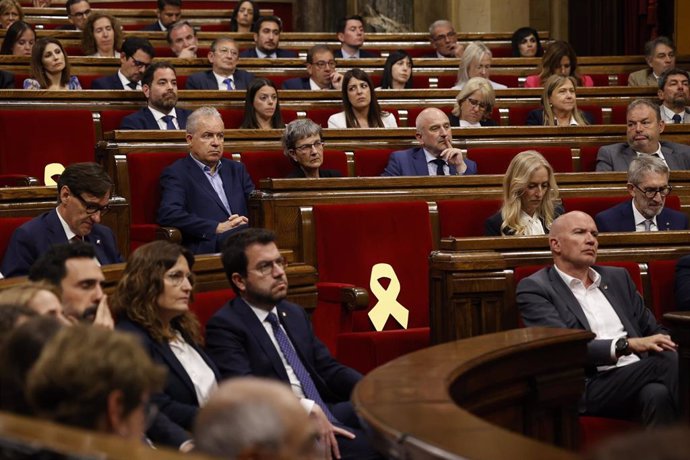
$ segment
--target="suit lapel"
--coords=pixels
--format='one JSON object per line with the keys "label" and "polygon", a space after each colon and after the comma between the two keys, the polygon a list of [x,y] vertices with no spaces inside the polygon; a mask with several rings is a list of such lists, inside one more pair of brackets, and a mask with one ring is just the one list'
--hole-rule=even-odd
{"label": "suit lapel", "polygon": [[[195,183],[200,184],[201,189],[207,194],[209,198],[218,205],[223,212],[227,214],[225,207],[218,196],[215,190],[214,190],[205,174],[190,155],[184,158],[187,160],[187,168],[189,172],[189,176]],[[225,187],[225,182],[223,186]]]}
{"label": "suit lapel", "polygon": [[415,148],[412,153],[413,165],[416,175],[427,176],[429,175],[428,165],[427,164],[426,159],[423,148]]}
{"label": "suit lapel", "polygon": [[67,237],[60,221],[57,214],[57,210],[53,209],[46,217],[46,225],[48,232],[48,239],[51,245],[68,243]]}
{"label": "suit lapel", "polygon": [[565,283],[554,267],[553,266],[549,268],[548,274],[551,284],[559,297],[565,303],[568,308],[575,316],[583,327],[591,332],[591,328],[586,318],[586,316],[579,303],[570,289]]}
{"label": "suit lapel", "polygon": [[149,128],[151,129],[160,129],[160,128],[154,116],[151,111],[148,107],[146,107],[142,109],[145,119],[147,120],[147,124],[153,128]]}
{"label": "suit lapel", "polygon": [[670,169],[684,169],[683,165],[678,163],[678,159],[676,155],[674,155],[673,150],[667,146],[661,145],[661,151],[667,164]]}
{"label": "suit lapel", "polygon": [[158,352],[174,374],[182,381],[190,392],[196,397],[196,391],[193,383],[188,375],[168,344],[161,344],[153,341],[153,347]]}

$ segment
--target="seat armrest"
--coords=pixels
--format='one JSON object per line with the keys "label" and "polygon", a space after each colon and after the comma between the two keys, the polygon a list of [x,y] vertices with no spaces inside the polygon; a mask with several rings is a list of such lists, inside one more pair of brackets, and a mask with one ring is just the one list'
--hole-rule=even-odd
{"label": "seat armrest", "polygon": [[0,187],[9,187],[32,186],[36,186],[40,185],[38,179],[34,177],[21,174],[0,174]]}
{"label": "seat armrest", "polygon": [[182,242],[182,238],[181,233],[179,229],[174,227],[160,227],[156,229],[156,239],[167,240],[171,242],[180,244]]}
{"label": "seat armrest", "polygon": [[368,291],[366,289],[349,284],[343,283],[333,283],[324,282],[317,283],[318,297],[319,301],[334,304],[339,304],[349,311],[361,310],[368,307],[369,303]]}

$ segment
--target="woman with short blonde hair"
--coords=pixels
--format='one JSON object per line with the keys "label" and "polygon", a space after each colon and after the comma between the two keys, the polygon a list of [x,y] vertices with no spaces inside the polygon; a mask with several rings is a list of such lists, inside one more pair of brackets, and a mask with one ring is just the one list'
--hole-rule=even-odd
{"label": "woman with short blonde hair", "polygon": [[456,97],[456,100],[449,120],[452,126],[467,127],[490,126],[494,126],[497,124],[490,118],[495,104],[495,93],[489,81],[481,77],[475,77],[470,79]]}

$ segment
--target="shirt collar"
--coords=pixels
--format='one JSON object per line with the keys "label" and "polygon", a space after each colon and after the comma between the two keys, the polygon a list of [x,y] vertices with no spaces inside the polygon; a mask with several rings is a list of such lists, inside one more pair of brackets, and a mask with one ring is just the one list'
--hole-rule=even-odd
{"label": "shirt collar", "polygon": [[63,218],[59,210],[59,206],[57,207],[56,208],[56,212],[59,220],[61,224],[67,238],[67,241],[71,241],[74,236],[75,238],[76,234],[76,233],[72,231],[68,224],[67,223]]}
{"label": "shirt collar", "polygon": [[423,149],[425,155],[426,161],[427,164],[435,160],[439,159],[439,157],[437,157],[432,154],[424,148]]}
{"label": "shirt collar", "polygon": [[[190,151],[190,156],[203,172],[211,174],[211,167],[203,163],[193,156],[191,152]],[[218,174],[222,166],[222,162],[220,161],[219,161],[215,168],[213,174]]]}
{"label": "shirt collar", "polygon": [[[582,284],[581,280],[571,276],[561,270],[554,263],[554,267],[557,272],[566,285],[571,289],[575,287],[578,283]],[[599,273],[590,266],[588,270],[588,275],[594,286],[599,287],[601,281],[601,277]]]}
{"label": "shirt collar", "polygon": [[[634,200],[631,200],[631,204],[634,217],[634,221],[636,226],[641,224],[648,219],[640,213],[634,204]],[[657,216],[654,216],[651,220],[657,227],[658,229],[657,220]]]}
{"label": "shirt collar", "polygon": [[170,115],[177,119],[176,114],[175,108],[171,109],[171,111],[167,114],[161,112],[154,108],[149,105],[148,107],[149,109],[152,113],[156,121],[159,121],[163,117],[167,115]]}
{"label": "shirt collar", "polygon": [[260,58],[272,58],[277,57],[277,53],[278,52],[274,51],[269,54],[265,53],[261,51],[257,48],[254,49],[256,49],[257,57]]}
{"label": "shirt collar", "polygon": [[245,298],[241,299],[246,303],[255,314],[261,323],[263,324],[266,320],[270,313],[274,313],[278,317],[277,306],[275,306],[269,311],[264,310],[254,306],[250,304]]}
{"label": "shirt collar", "polygon": [[360,58],[360,53],[359,49],[355,52],[351,54],[347,53],[344,48],[341,48],[341,51],[343,59],[356,59]]}
{"label": "shirt collar", "polygon": [[[117,74],[119,79],[122,84],[123,88],[126,90],[133,90],[127,85],[131,82],[122,74],[121,70],[118,70]],[[141,82],[137,82],[137,90],[141,90]]]}
{"label": "shirt collar", "polygon": [[460,119],[459,126],[462,127],[472,127],[476,128],[477,127],[481,127],[481,125],[479,122],[475,123],[470,123],[462,119]]}

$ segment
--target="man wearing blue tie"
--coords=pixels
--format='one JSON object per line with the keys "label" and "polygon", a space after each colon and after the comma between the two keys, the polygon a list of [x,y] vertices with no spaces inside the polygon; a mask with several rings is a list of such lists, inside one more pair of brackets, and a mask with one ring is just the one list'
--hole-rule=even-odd
{"label": "man wearing blue tie", "polygon": [[132,114],[124,117],[120,125],[120,129],[127,130],[177,130],[186,128],[187,118],[192,113],[188,110],[176,107],[177,99],[177,82],[175,68],[168,61],[160,61],[148,66],[142,78],[142,90],[147,99],[147,106]]}
{"label": "man wearing blue tie", "polygon": [[246,90],[255,76],[251,73],[237,68],[239,57],[239,53],[237,45],[234,39],[225,37],[221,37],[213,41],[211,48],[208,54],[208,59],[212,66],[211,70],[200,72],[190,75],[187,81],[185,89],[192,90]]}

